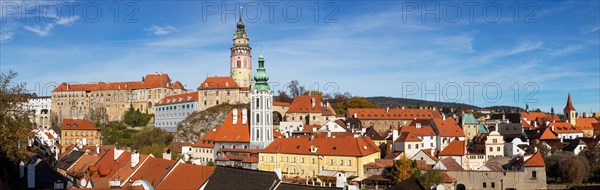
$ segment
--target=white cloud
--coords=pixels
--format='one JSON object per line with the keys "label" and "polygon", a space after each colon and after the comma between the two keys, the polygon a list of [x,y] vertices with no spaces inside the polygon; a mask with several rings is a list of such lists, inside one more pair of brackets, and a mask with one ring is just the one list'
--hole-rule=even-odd
{"label": "white cloud", "polygon": [[51,30],[53,29],[54,25],[52,24],[48,24],[44,27],[40,26],[41,25],[31,26],[23,26],[24,29],[34,33],[41,37],[44,37],[49,35]]}
{"label": "white cloud", "polygon": [[162,26],[153,25],[145,29],[145,31],[149,32],[155,35],[165,35],[173,33],[178,31],[177,29],[169,25],[163,26]]}
{"label": "white cloud", "polygon": [[563,48],[558,48],[549,50],[549,54],[552,56],[562,56],[571,54],[576,53],[585,48],[584,47],[584,46],[580,44],[576,45],[569,45]]}
{"label": "white cloud", "polygon": [[74,15],[74,16],[67,17],[58,19],[56,22],[56,24],[60,25],[64,25],[71,24],[78,20],[80,17],[78,15]]}
{"label": "white cloud", "polygon": [[13,38],[14,33],[10,32],[3,32],[1,33],[0,34],[0,42],[7,41]]}

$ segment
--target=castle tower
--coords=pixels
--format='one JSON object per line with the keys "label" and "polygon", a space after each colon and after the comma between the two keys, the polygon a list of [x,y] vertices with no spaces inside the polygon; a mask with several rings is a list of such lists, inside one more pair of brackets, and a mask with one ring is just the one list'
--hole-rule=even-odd
{"label": "castle tower", "polygon": [[230,61],[230,72],[231,77],[235,80],[238,85],[242,87],[250,87],[252,78],[252,64],[251,49],[252,49],[249,45],[249,40],[247,34],[245,30],[245,25],[242,20],[242,9],[240,6],[240,15],[239,20],[237,23],[237,28],[234,34],[233,42],[233,46],[230,48],[231,52]]}
{"label": "castle tower", "polygon": [[573,105],[572,102],[571,97],[569,92],[567,103],[563,111],[564,111],[564,116],[567,122],[571,123],[572,125],[576,125],[576,110]]}
{"label": "castle tower", "polygon": [[269,145],[273,140],[273,120],[272,116],[273,110],[272,111],[273,95],[267,83],[269,77],[266,72],[264,66],[264,58],[262,54],[260,54],[258,60],[259,66],[255,75],[254,76],[255,83],[250,95],[251,99],[251,111],[250,136],[251,134],[250,145],[251,149],[263,149]]}

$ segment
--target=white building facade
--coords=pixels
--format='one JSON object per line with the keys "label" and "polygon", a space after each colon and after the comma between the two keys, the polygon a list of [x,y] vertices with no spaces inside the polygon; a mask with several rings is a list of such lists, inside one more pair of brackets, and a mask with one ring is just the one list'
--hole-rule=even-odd
{"label": "white building facade", "polygon": [[195,92],[188,93],[168,96],[165,97],[156,104],[155,109],[155,126],[163,129],[168,132],[173,132],[177,131],[177,125],[182,121],[189,115],[194,112],[198,110],[198,94],[199,93]]}

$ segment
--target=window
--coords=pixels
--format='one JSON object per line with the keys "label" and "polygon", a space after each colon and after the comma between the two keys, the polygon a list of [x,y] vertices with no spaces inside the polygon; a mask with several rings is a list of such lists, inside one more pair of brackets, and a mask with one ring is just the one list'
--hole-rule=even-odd
{"label": "window", "polygon": [[415,148],[418,149],[419,149],[419,144],[415,144]]}
{"label": "window", "polygon": [[497,139],[493,139],[493,141],[492,139],[493,143],[497,143]]}
{"label": "window", "polygon": [[532,171],[532,179],[536,179],[537,177],[537,171]]}
{"label": "window", "polygon": [[260,160],[263,161],[264,161],[264,156],[261,156]]}
{"label": "window", "polygon": [[490,186],[491,188],[495,188],[495,183],[493,182],[491,182]]}
{"label": "window", "polygon": [[497,151],[499,152],[500,151],[500,147],[497,147]]}
{"label": "window", "polygon": [[270,162],[273,162],[273,158],[274,159],[272,155],[270,158]]}
{"label": "window", "polygon": [[332,158],[331,160],[330,158],[330,165],[334,166],[333,165],[333,163],[334,163]]}
{"label": "window", "polygon": [[304,163],[304,158],[301,158],[300,161],[302,163]]}
{"label": "window", "polygon": [[[312,164],[315,164],[315,158],[312,158]],[[314,174],[313,173],[313,175],[314,175]]]}
{"label": "window", "polygon": [[482,187],[485,188],[487,188],[487,186],[486,182],[483,182],[483,183]]}
{"label": "window", "polygon": [[492,152],[493,152],[493,147],[489,147],[489,151]]}
{"label": "window", "polygon": [[348,160],[348,166],[352,166],[352,160]]}
{"label": "window", "polygon": [[296,163],[294,162],[296,162],[296,157],[292,157],[292,162]]}
{"label": "window", "polygon": [[408,149],[411,149],[411,144],[408,144]]}

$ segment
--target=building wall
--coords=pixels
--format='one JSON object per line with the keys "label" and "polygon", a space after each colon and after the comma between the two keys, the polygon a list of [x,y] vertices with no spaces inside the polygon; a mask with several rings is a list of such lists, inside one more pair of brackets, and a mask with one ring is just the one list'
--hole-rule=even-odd
{"label": "building wall", "polygon": [[396,126],[394,127],[402,126],[406,126],[410,124],[412,120],[400,120],[372,119],[359,119],[362,123],[363,127],[368,127],[373,126],[376,131],[379,132],[385,132],[389,130],[391,126]]}
{"label": "building wall", "polygon": [[[323,125],[327,122],[331,120],[335,120],[335,116],[323,116],[322,113],[286,113],[284,118],[286,118],[283,120],[290,122],[301,122],[305,125]],[[307,121],[307,116],[308,118],[308,124]]]}
{"label": "building wall", "polygon": [[198,109],[198,104],[197,100],[192,102],[187,102],[175,104],[159,105],[155,107],[155,126],[163,129],[168,132],[175,132],[179,123],[192,113]]}
{"label": "building wall", "polygon": [[487,159],[486,155],[482,154],[469,154],[465,156],[465,164],[463,167],[464,169],[469,170],[476,170],[480,167],[483,166],[488,159]]}
{"label": "building wall", "polygon": [[50,97],[35,97],[37,98],[32,98],[28,99],[28,102],[22,105],[24,109],[29,111],[32,115],[31,116],[31,122],[35,123],[36,124],[38,128],[50,129],[51,125],[51,117],[50,117],[52,102]]}
{"label": "building wall", "polygon": [[202,111],[206,109],[223,103],[236,104],[245,104],[249,103],[249,95],[250,91],[246,91],[235,88],[227,88],[223,89],[198,89],[199,96],[198,97],[199,100],[198,111]]}
{"label": "building wall", "polygon": [[63,129],[61,132],[61,145],[64,147],[68,146],[66,145],[76,144],[78,139],[81,143],[85,139],[88,145],[102,144],[100,138],[101,140],[101,137],[100,130],[69,130]]}
{"label": "building wall", "polygon": [[193,164],[197,164],[198,163],[201,165],[206,165],[209,161],[213,161],[214,163],[214,148],[198,147],[192,147],[192,149],[190,159],[191,159]]}
{"label": "building wall", "polygon": [[258,169],[265,171],[274,171],[275,168],[280,168],[284,175],[290,177],[295,177],[297,176],[302,177],[319,175],[317,174],[323,170],[355,172],[354,175],[363,178],[368,176],[364,176],[364,165],[374,161],[380,157],[379,152],[362,157],[339,156],[315,155],[300,155],[290,154],[268,153],[259,153],[259,164]]}
{"label": "building wall", "polygon": [[[451,171],[446,171],[457,180],[456,185],[462,184],[465,185],[466,189],[472,190],[487,189],[505,189],[509,188],[520,189],[547,189],[545,167],[527,167],[522,171]],[[532,173],[536,172],[536,178],[532,178]],[[492,188],[492,183],[494,183],[495,188]],[[486,185],[485,189],[483,186],[484,182]]]}
{"label": "building wall", "polygon": [[424,143],[420,142],[394,142],[394,152],[400,151],[405,153],[408,158],[412,157],[423,148],[422,144]]}
{"label": "building wall", "polygon": [[474,137],[478,134],[477,129],[478,124],[464,124],[463,127],[463,132],[465,133],[467,141],[470,142],[473,138]]}

